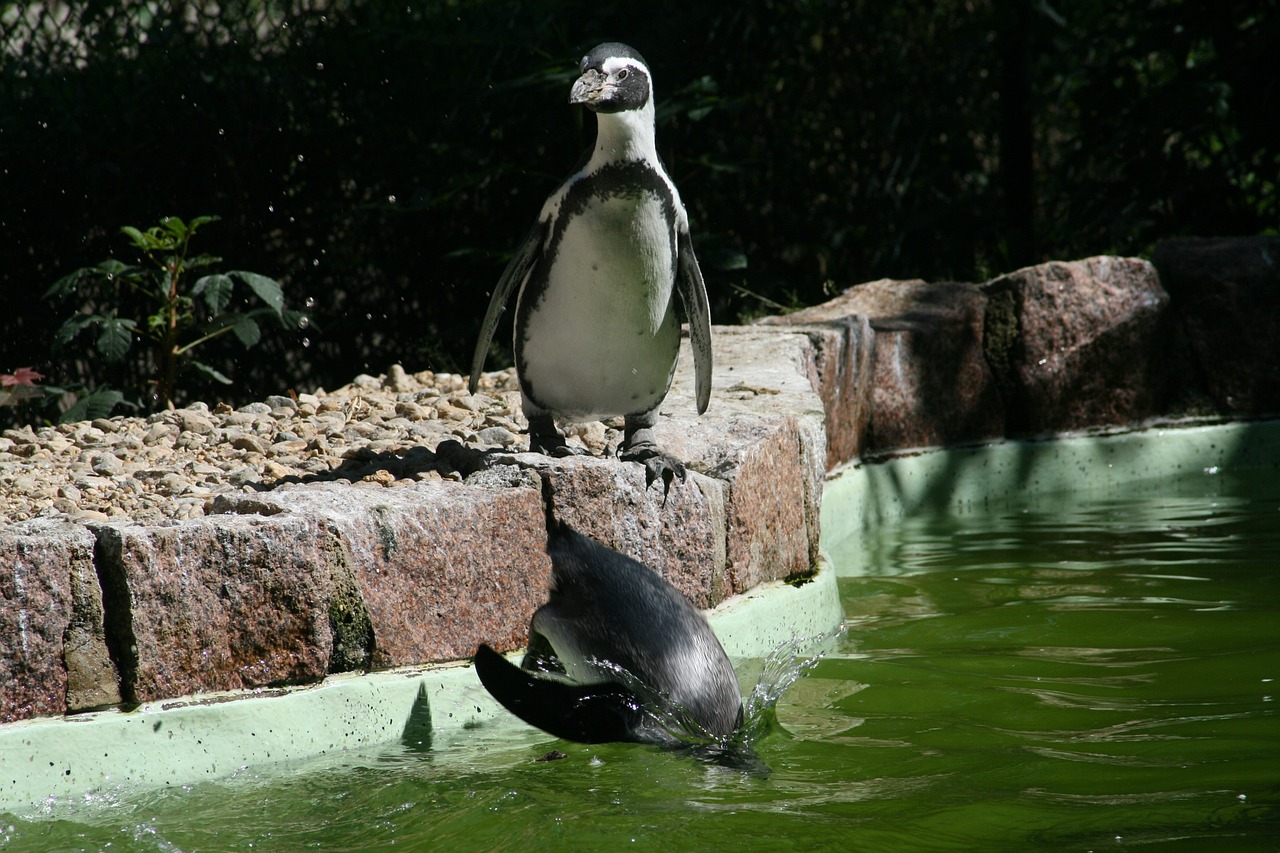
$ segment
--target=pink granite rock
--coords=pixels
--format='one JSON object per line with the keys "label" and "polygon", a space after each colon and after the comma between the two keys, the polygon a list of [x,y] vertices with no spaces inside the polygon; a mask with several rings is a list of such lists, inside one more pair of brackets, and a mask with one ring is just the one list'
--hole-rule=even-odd
{"label": "pink granite rock", "polygon": [[[715,363],[711,406],[702,417],[692,413],[692,404],[666,407],[656,429],[662,446],[713,482],[703,488],[710,498],[717,488],[723,492],[727,593],[739,593],[763,581],[809,574],[818,561],[818,516],[826,461],[823,404],[810,381],[815,351],[807,334],[761,328],[717,327],[715,331]],[[669,400],[685,400],[693,381],[686,347]]]}
{"label": "pink granite rock", "polygon": [[317,681],[326,674],[333,645],[329,618],[330,572],[323,529],[313,520],[294,517],[217,516],[166,527],[102,525],[96,529],[108,624],[126,650],[120,658],[126,701],[146,701],[209,691]]}
{"label": "pink granite rock", "polygon": [[93,561],[94,537],[81,527],[54,521],[37,520],[0,530],[0,722],[111,704],[120,701],[117,678],[104,642],[101,597]]}
{"label": "pink granite rock", "polygon": [[812,345],[813,360],[810,380],[823,402],[826,415],[825,428],[827,441],[826,466],[828,470],[861,456],[866,443],[871,418],[872,404],[875,333],[865,316],[844,314],[838,307],[828,313],[825,309],[833,302],[791,314],[767,317],[760,320],[760,325],[779,326],[807,334]]}
{"label": "pink granite rock", "polygon": [[858,443],[862,454],[906,448],[968,442],[1001,436],[1004,431],[1004,409],[983,353],[983,318],[986,300],[976,285],[954,283],[928,283],[918,280],[879,280],[853,286],[829,302],[789,314],[785,319],[788,323],[828,322],[839,317],[866,317],[875,333],[870,418],[866,443]]}
{"label": "pink granite rock", "polygon": [[[273,506],[282,514],[273,517],[318,520],[339,539],[373,628],[372,665],[380,667],[469,658],[481,641],[503,650],[524,646],[532,610],[545,601],[550,567],[541,492],[534,482],[489,488],[450,482],[430,481],[393,489],[326,483],[287,486],[252,497],[258,511]],[[217,504],[225,510],[234,508],[234,498]]]}
{"label": "pink granite rock", "polygon": [[723,509],[713,504],[722,499],[718,487],[693,472],[685,481],[674,480],[666,492],[661,481],[646,486],[644,469],[638,464],[619,464],[604,459],[579,458],[556,460],[544,468],[554,487],[554,501],[557,517],[591,538],[649,566],[701,608],[712,607],[729,595],[725,572]]}
{"label": "pink granite rock", "polygon": [[987,282],[987,352],[1005,394],[1010,433],[1056,432],[1137,422],[1160,413],[1169,385],[1166,310],[1169,301],[1150,263],[1132,258],[1098,257],[1067,263],[1054,262],[1017,271]]}
{"label": "pink granite rock", "polygon": [[1181,378],[1185,384],[1200,377],[1217,412],[1252,415],[1280,413],[1280,237],[1179,238],[1159,243],[1153,259],[1188,342],[1192,362]]}

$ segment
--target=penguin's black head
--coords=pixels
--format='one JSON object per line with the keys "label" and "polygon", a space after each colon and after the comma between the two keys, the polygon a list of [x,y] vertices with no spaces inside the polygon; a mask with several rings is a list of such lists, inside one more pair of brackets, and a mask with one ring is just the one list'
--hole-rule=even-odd
{"label": "penguin's black head", "polygon": [[581,60],[581,75],[571,89],[570,104],[583,104],[596,113],[613,113],[643,109],[651,98],[651,85],[648,65],[638,52],[625,44],[611,42],[598,45]]}

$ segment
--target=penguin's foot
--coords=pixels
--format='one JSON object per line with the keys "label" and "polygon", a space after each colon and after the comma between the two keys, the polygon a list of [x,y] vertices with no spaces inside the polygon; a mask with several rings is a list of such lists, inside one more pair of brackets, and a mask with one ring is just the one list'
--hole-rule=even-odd
{"label": "penguin's foot", "polygon": [[687,477],[687,472],[683,463],[658,448],[651,431],[646,427],[630,433],[619,455],[621,459],[642,464],[646,472],[646,488],[661,478],[664,486],[664,497],[668,493],[673,480],[678,477],[683,482]]}
{"label": "penguin's foot", "polygon": [[563,436],[555,426],[551,415],[535,415],[528,418],[529,425],[530,451],[557,458],[564,458],[572,456],[587,454],[586,450],[568,445]]}

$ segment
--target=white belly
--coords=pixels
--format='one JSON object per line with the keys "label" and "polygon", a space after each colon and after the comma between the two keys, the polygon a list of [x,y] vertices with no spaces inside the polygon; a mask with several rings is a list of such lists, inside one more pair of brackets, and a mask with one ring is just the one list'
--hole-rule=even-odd
{"label": "white belly", "polygon": [[636,198],[614,198],[592,202],[565,229],[545,288],[524,325],[517,323],[516,349],[523,353],[525,376],[539,406],[563,418],[584,420],[650,411],[661,402],[670,384],[679,344],[679,329],[674,310],[672,241],[659,203],[646,193]]}

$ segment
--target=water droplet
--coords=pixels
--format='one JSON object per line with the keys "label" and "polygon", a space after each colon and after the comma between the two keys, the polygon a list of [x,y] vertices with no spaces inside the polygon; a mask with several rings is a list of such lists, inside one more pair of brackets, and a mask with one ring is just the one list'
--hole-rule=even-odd
{"label": "water droplet", "polygon": [[304,161],[304,155],[302,154],[298,154],[297,157],[297,161],[301,163],[302,162]]}
{"label": "water droplet", "polygon": [[309,348],[311,345],[311,339],[304,337],[301,342],[304,348]]}
{"label": "water droplet", "polygon": [[322,62],[317,62],[316,65],[316,70],[319,71],[324,71],[324,63]]}
{"label": "water droplet", "polygon": [[317,303],[314,297],[307,296],[304,301],[304,307],[309,310],[314,309]]}
{"label": "water droplet", "polygon": [[388,201],[391,205],[396,203],[396,196],[393,194],[388,196]]}

